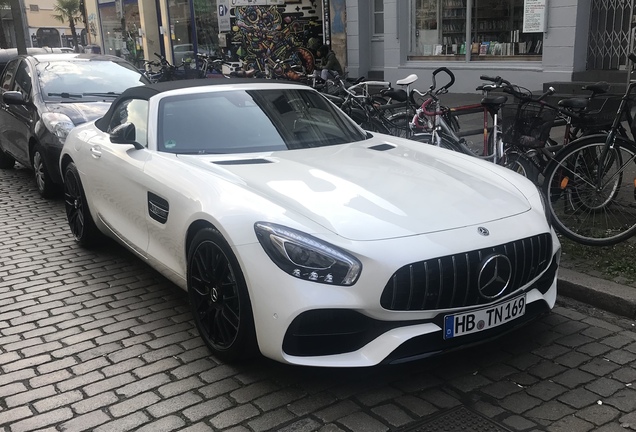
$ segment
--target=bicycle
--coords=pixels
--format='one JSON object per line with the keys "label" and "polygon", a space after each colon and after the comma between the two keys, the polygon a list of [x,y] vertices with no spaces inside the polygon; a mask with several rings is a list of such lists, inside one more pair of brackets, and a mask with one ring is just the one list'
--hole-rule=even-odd
{"label": "bicycle", "polygon": [[[613,95],[605,95],[609,89],[608,83],[597,83],[582,88],[593,92],[586,98],[581,97],[562,99],[556,105],[543,100],[549,93],[536,98],[526,89],[513,85],[499,77],[491,78],[482,76],[483,79],[502,84],[502,90],[514,97],[515,104],[507,104],[502,107],[502,128],[501,138],[504,143],[504,151],[507,161],[506,166],[525,176],[537,184],[547,165],[556,152],[578,137],[607,130],[611,124],[620,100]],[[555,126],[564,126],[563,139],[558,142],[549,136]],[[621,129],[621,134],[626,135],[625,129]],[[604,94],[603,99],[597,96]]]}
{"label": "bicycle", "polygon": [[[501,84],[482,85],[477,88],[485,95],[478,107],[484,112],[484,149],[481,155],[477,154],[468,144],[464,137],[458,136],[459,125],[450,108],[443,106],[439,96],[446,94],[455,81],[455,76],[449,69],[442,67],[433,71],[431,85],[427,91],[423,93],[416,89],[412,91],[425,100],[413,116],[410,125],[413,132],[410,138],[422,142],[433,144],[440,147],[483,159],[490,160],[496,163],[502,163],[504,154],[501,142],[498,138],[499,130],[499,110],[507,100],[507,96],[498,96],[490,97],[488,92],[501,88]],[[448,78],[448,82],[438,89],[437,84],[437,75],[443,72]],[[460,108],[474,113],[477,105],[467,105]],[[492,121],[492,127],[489,123],[490,117]]]}
{"label": "bicycle", "polygon": [[[581,137],[571,142],[555,155],[546,168],[543,188],[549,213],[556,229],[566,237],[581,244],[593,246],[606,246],[616,244],[629,238],[636,233],[636,153],[636,143],[620,133],[621,122],[630,114],[632,93],[636,85],[636,80],[630,80],[608,133]],[[636,61],[636,55],[632,53],[628,56],[632,67]],[[629,125],[633,137],[636,130],[632,121]]]}

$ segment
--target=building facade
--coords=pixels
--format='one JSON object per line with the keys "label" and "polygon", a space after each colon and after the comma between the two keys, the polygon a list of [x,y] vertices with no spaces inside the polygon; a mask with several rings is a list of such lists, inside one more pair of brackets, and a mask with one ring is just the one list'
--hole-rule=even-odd
{"label": "building facade", "polygon": [[[432,73],[437,67],[445,66],[453,71],[457,79],[452,91],[461,92],[474,92],[480,75],[501,76],[532,90],[542,89],[544,83],[563,82],[586,78],[585,71],[623,71],[617,79],[626,81],[626,57],[633,44],[630,38],[633,13],[633,1],[579,0],[379,0],[369,2],[347,0],[347,55],[349,72],[353,75],[369,75],[393,82],[412,73],[419,75],[419,88],[429,88]],[[599,73],[595,77],[588,73],[589,78],[607,78],[608,74]]]}

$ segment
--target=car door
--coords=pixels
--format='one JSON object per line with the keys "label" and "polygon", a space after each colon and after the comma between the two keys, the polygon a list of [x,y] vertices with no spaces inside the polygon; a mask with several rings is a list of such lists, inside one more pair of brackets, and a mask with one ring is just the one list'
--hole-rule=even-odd
{"label": "car door", "polygon": [[[28,144],[31,128],[36,115],[34,106],[30,103],[22,105],[6,104],[3,100],[0,105],[0,122],[2,125],[1,134],[2,146],[5,151],[21,162],[30,165],[28,153]],[[24,59],[16,59],[9,64],[5,70],[2,79],[2,91],[3,95],[7,91],[17,91],[22,93],[24,100],[29,102],[32,100],[33,76],[29,63]]]}
{"label": "car door", "polygon": [[[150,156],[146,146],[147,101],[139,99],[129,99],[118,102],[106,133],[99,134],[90,139],[86,149],[90,154],[82,156],[90,161],[84,164],[87,169],[82,178],[88,192],[91,196],[87,197],[97,215],[110,230],[131,248],[144,257],[148,241],[148,234],[145,215],[147,199],[147,189],[144,185],[144,166]],[[111,142],[109,132],[126,123],[134,123],[136,140],[144,148],[136,149],[132,144],[116,144]]]}

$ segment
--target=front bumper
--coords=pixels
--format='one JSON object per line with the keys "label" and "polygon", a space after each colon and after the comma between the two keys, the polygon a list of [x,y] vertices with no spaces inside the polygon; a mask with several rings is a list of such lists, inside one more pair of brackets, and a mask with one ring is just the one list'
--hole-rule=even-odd
{"label": "front bumper", "polygon": [[[474,226],[450,232],[375,242],[367,242],[359,249],[352,247],[363,263],[361,278],[355,285],[348,287],[331,286],[297,279],[281,272],[265,254],[259,244],[240,246],[237,251],[250,293],[259,348],[266,357],[291,364],[332,367],[359,367],[412,360],[483,342],[511,331],[548,312],[555,305],[558,264],[560,257],[560,243],[552,230],[552,255],[546,270],[523,286],[493,303],[507,300],[524,292],[527,300],[526,312],[523,316],[498,327],[472,334],[445,340],[442,335],[444,315],[467,312],[485,307],[480,305],[444,309],[396,311],[382,308],[380,300],[385,285],[395,271],[411,261],[446,255],[466,250],[467,231],[474,232]],[[505,243],[512,240],[501,233],[501,238],[477,239],[481,244],[476,248]],[[505,233],[500,220],[491,232]],[[528,233],[535,236],[536,230],[528,229]]]}

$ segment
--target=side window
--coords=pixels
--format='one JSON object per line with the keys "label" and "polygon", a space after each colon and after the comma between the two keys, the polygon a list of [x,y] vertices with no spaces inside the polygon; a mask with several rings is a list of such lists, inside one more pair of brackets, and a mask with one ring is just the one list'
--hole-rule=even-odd
{"label": "side window", "polygon": [[127,99],[129,100],[122,101],[115,109],[108,128],[108,132],[112,131],[115,127],[125,123],[132,123],[135,127],[135,137],[137,142],[147,148],[147,134],[148,112],[148,101],[139,99]]}
{"label": "side window", "polygon": [[19,60],[14,60],[7,64],[5,68],[1,78],[0,77],[0,81],[2,84],[2,90],[11,90],[11,83],[16,71],[17,67],[19,63]]}
{"label": "side window", "polygon": [[19,65],[15,74],[15,78],[13,86],[13,90],[21,92],[25,98],[28,98],[31,92],[32,86],[32,81],[30,71],[28,65],[26,61],[21,61]]}

